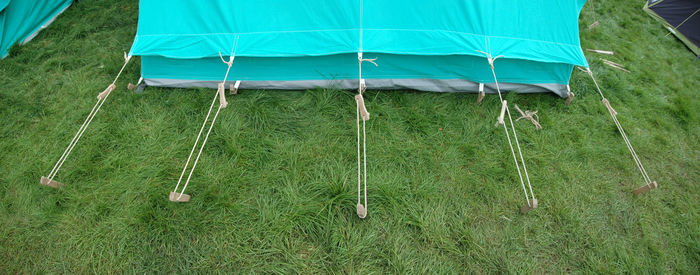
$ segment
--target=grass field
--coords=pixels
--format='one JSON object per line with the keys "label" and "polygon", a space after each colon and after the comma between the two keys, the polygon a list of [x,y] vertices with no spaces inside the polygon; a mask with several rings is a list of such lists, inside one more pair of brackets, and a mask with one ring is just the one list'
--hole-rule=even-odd
{"label": "grass field", "polygon": [[476,94],[444,94],[409,91],[369,91],[365,97],[373,118],[368,123],[369,216],[363,221],[355,215],[356,167],[354,92],[322,89],[295,92],[247,90],[229,100],[230,106],[221,112],[188,190],[193,200],[185,205],[168,202],[167,195],[175,184],[211,100],[214,90],[149,88],[141,95],[124,89],[139,78],[139,60],[130,64],[106,103],[56,178],[68,186],[58,190],[39,185],[39,178],[48,173],[95,102],[95,96],[109,84],[122,65],[122,51],[128,51],[136,30],[138,2],[109,0],[77,2],[29,44],[14,49],[0,64],[0,273],[171,273],[227,271],[285,273],[502,273],[700,273],[700,124],[700,61],[672,35],[640,9],[645,1],[595,0],[597,29],[587,30],[594,17],[588,4],[580,19],[582,47],[616,51],[610,59],[632,70],[630,74],[604,66],[592,52],[587,54],[592,67],[652,178],[661,188],[636,197],[630,192],[644,183],[588,75],[574,69],[571,86],[577,97],[569,107],[553,94],[507,95],[507,100],[529,110],[538,110],[544,130],[537,131],[527,121],[516,124],[540,207],[524,216],[517,211],[525,201],[502,129],[493,126],[500,107],[496,96],[487,96],[482,105],[475,105]]}

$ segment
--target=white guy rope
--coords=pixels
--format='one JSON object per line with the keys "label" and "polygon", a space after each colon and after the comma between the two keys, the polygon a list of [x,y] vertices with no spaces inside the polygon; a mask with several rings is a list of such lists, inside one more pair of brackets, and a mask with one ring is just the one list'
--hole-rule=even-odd
{"label": "white guy rope", "polygon": [[221,105],[220,105],[215,114],[214,118],[213,118],[207,133],[193,165],[191,170],[185,183],[177,199],[179,200],[183,195],[189,183],[194,170],[195,170],[196,166],[204,148],[210,134],[212,130],[217,117],[221,109]]}
{"label": "white guy rope", "polygon": [[[501,55],[494,58],[489,54],[481,51],[476,51],[486,55],[488,61],[493,75],[499,97],[502,103],[502,111],[501,116],[499,116],[498,124],[502,124],[504,128],[509,145],[518,173],[521,185],[525,194],[527,203],[529,207],[535,207],[536,199],[531,184],[524,160],[524,158],[519,143],[510,111],[505,100],[503,100],[499,83],[496,76],[494,66],[494,62],[497,58],[504,57]],[[508,116],[518,152],[523,168],[523,172],[521,173],[520,165],[516,156],[508,130],[508,128],[503,120],[504,110]],[[525,173],[525,178],[532,198],[532,202],[530,201],[522,174]]]}
{"label": "white guy rope", "polygon": [[358,188],[357,199],[357,205],[361,204],[361,191],[362,187],[361,182],[362,177],[361,162],[361,150],[360,145],[361,141],[360,130],[360,123],[359,104],[357,104],[356,111],[357,134],[357,163],[358,181],[357,190]]}
{"label": "white guy rope", "polygon": [[[215,102],[219,96],[223,97],[224,93],[223,92],[224,87],[235,57],[238,41],[238,36],[236,36],[234,46],[233,44],[233,49],[228,61],[224,60],[220,52],[219,55],[223,63],[227,64],[227,70],[224,77],[223,82],[219,85],[214,98],[213,99],[207,114],[193,146],[173,192],[178,193],[177,190],[186,171],[194,151],[198,143],[204,128],[208,121]],[[216,120],[221,109],[226,107],[227,103],[222,99],[221,102],[210,124],[210,126],[201,145],[192,167],[183,187],[176,200],[180,200],[182,196],[183,196],[188,185],[205,146],[207,142]]]}
{"label": "white guy rope", "polygon": [[367,163],[366,142],[366,127],[365,129],[366,122],[364,119],[362,124],[363,130],[363,171],[364,177],[363,181],[364,187],[364,206],[367,211],[368,206],[367,197]]}
{"label": "white guy rope", "polygon": [[599,93],[602,98],[602,102],[608,110],[621,135],[627,146],[629,151],[644,180],[646,184],[649,188],[653,188],[652,186],[653,182],[648,175],[642,163],[637,154],[624,130],[616,116],[617,112],[613,109],[608,100],[603,94],[601,89],[598,84],[590,68],[587,68],[587,72],[592,79]]}
{"label": "white guy rope", "polygon": [[185,165],[182,171],[175,188],[174,188],[173,192],[176,192],[180,184],[186,170],[189,165],[190,160],[202,134],[203,130],[209,119],[210,114],[216,101],[218,96],[218,92],[217,92],[210,106],[209,110],[200,130],[197,136],[195,143],[192,148]]}
{"label": "white guy rope", "polygon": [[49,181],[52,181],[53,179],[59,171],[65,161],[70,154],[97,113],[106,100],[109,95],[116,87],[116,82],[122,73],[131,58],[131,56],[124,53],[124,63],[117,75],[111,84],[102,92],[97,96],[97,101],[81,126],[74,136],[70,143],[52,169],[48,176]]}
{"label": "white guy rope", "polygon": [[[362,23],[363,19],[363,0],[360,0],[359,27],[358,65],[358,95],[355,96],[356,102],[357,136],[358,160],[358,196],[357,213],[360,218],[365,218],[367,214],[367,210],[368,206],[367,201],[367,174],[366,141],[366,122],[369,118],[369,114],[366,109],[364,102],[363,94],[366,88],[365,82],[362,76],[362,62],[369,62],[377,66],[376,59],[367,59],[363,58],[363,27]],[[362,113],[362,152],[360,149],[360,113]],[[364,180],[364,204],[361,203],[363,184]]]}
{"label": "white guy rope", "polygon": [[[358,170],[358,196],[357,213],[360,218],[366,217],[368,204],[367,201],[367,175],[366,130],[366,122],[369,118],[369,114],[366,110],[361,92],[355,97],[356,101],[356,120],[357,128]],[[362,151],[360,147],[360,120],[362,120]],[[364,183],[364,204],[361,203],[362,191],[363,181]],[[358,90],[363,91],[363,82],[361,82],[361,86]]]}
{"label": "white guy rope", "polygon": [[62,154],[59,159],[56,163],[47,177],[51,180],[54,176],[55,171],[56,173],[56,169],[64,158],[69,150],[73,145],[76,139],[80,134],[90,118],[91,118],[95,110],[98,106],[101,101],[99,100],[98,100],[93,107],[83,123],[79,129],[76,133],[71,141]]}

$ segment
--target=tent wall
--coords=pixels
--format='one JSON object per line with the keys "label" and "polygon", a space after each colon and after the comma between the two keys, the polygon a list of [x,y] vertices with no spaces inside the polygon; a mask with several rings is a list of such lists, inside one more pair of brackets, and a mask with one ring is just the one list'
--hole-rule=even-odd
{"label": "tent wall", "polygon": [[[377,58],[378,67],[367,63],[363,64],[363,77],[367,82],[368,88],[379,89],[413,89],[440,92],[478,92],[478,83],[490,83],[494,81],[486,58],[466,55],[432,56],[381,54],[365,53],[366,57]],[[242,88],[251,89],[306,89],[318,87],[331,87],[345,89],[357,88],[358,71],[356,54],[340,54],[336,55],[309,57],[240,57],[235,59],[230,75],[237,80],[242,80]],[[155,56],[143,56],[142,61],[142,75],[148,85],[178,87],[216,87],[216,83],[222,79],[226,66],[219,58],[177,59]],[[542,92],[551,91],[563,97],[569,95],[566,87],[573,68],[571,64],[555,63],[546,63],[515,59],[504,59],[499,61],[496,71],[500,82],[518,84],[503,87],[520,92]]]}
{"label": "tent wall", "polygon": [[43,0],[39,1],[29,0],[0,0],[0,58],[7,56],[10,47],[16,43],[25,43],[35,36],[38,32],[49,24],[63,11],[72,3],[72,0]]}
{"label": "tent wall", "polygon": [[[578,17],[585,0],[564,1],[536,0],[527,1],[453,0],[420,1],[416,0],[354,0],[318,1],[277,0],[273,2],[253,0],[216,0],[194,3],[184,0],[162,1],[140,0],[138,31],[129,54],[142,56],[142,75],[150,85],[192,85],[221,80],[226,67],[219,61],[219,54],[236,56],[231,77],[244,81],[243,87],[308,88],[315,85],[327,85],[341,83],[340,87],[357,86],[358,72],[357,52],[363,52],[365,58],[378,58],[379,67],[363,62],[363,76],[370,88],[410,88],[433,91],[475,91],[471,89],[458,90],[479,82],[494,83],[484,52],[494,56],[504,55],[496,63],[496,71],[500,82],[523,85],[517,91],[552,91],[562,96],[569,95],[565,89],[574,65],[588,66],[580,47],[578,32]],[[431,80],[429,85],[421,80]]]}

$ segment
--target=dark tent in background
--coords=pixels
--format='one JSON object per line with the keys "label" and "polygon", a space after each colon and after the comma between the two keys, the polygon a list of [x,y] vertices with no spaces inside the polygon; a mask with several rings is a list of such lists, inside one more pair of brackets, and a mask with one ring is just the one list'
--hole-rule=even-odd
{"label": "dark tent in background", "polygon": [[656,19],[663,23],[668,30],[675,35],[694,52],[695,56],[700,56],[700,14],[700,0],[649,0],[645,5],[644,10]]}

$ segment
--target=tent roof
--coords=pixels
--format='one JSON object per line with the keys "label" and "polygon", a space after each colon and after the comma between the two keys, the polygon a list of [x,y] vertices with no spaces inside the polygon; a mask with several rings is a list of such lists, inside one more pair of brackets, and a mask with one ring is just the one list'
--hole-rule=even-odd
{"label": "tent roof", "polygon": [[174,0],[170,1],[141,1],[137,35],[131,50],[131,55],[162,56],[172,58],[198,58],[218,56],[220,51],[225,55],[232,53],[237,37],[236,56],[271,57],[315,56],[345,53],[366,52],[420,55],[469,55],[482,56],[477,50],[516,59],[588,66],[581,49],[578,32],[578,15],[586,0],[564,1],[537,0],[523,1],[507,1],[475,0],[471,1],[441,0],[427,2],[416,0],[336,0],[314,1],[278,0],[272,2],[253,0],[232,1],[228,0],[197,1]]}

